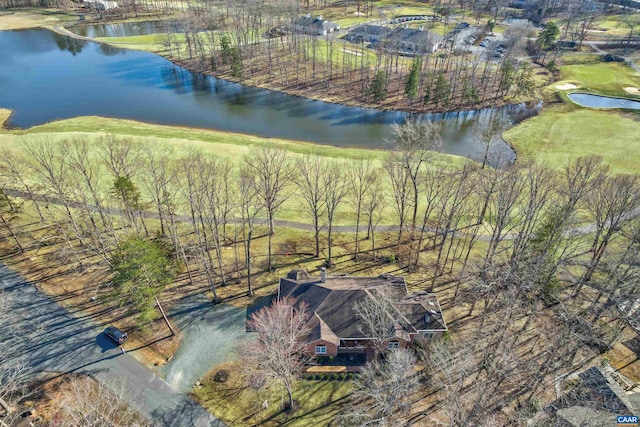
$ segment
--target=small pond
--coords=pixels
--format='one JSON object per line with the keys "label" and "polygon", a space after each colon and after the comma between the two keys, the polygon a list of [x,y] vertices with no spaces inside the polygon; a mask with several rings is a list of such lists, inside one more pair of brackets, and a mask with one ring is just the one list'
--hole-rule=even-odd
{"label": "small pond", "polygon": [[640,110],[640,101],[629,99],[603,96],[583,93],[572,93],[567,96],[574,102],[584,107],[593,108],[610,108],[629,109]]}

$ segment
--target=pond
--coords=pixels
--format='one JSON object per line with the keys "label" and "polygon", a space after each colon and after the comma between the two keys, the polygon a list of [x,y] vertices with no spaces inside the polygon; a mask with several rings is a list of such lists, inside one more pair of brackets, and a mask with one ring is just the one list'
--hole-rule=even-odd
{"label": "pond", "polygon": [[94,38],[109,37],[118,37],[141,36],[166,32],[166,26],[169,25],[173,28],[173,31],[179,31],[176,23],[172,22],[167,24],[168,21],[147,21],[143,22],[130,22],[106,24],[77,25],[66,28],[75,34],[86,37]]}
{"label": "pond", "polygon": [[[43,29],[0,32],[0,107],[14,110],[7,126],[25,128],[59,119],[93,115],[137,120],[146,122],[213,129],[340,146],[368,148],[386,148],[391,134],[391,123],[404,121],[406,114],[332,104],[246,86],[187,71],[154,54],[121,49],[76,39]],[[433,115],[429,118],[443,121],[444,152],[480,159],[482,150],[474,141],[474,126],[478,120],[485,120],[495,111],[487,110]],[[516,156],[503,140],[494,147],[494,156],[512,162]],[[507,114],[511,109],[501,109],[496,114]]]}
{"label": "pond", "polygon": [[611,97],[590,94],[582,93],[572,93],[567,95],[573,102],[584,107],[593,108],[616,108],[640,110],[640,101],[636,101],[631,99]]}

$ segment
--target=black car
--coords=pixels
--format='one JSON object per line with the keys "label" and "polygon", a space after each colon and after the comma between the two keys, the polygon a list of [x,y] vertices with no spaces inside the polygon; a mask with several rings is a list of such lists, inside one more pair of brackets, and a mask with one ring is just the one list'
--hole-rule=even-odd
{"label": "black car", "polygon": [[128,338],[127,333],[120,330],[114,326],[109,326],[104,330],[104,334],[115,342],[119,345],[123,344]]}

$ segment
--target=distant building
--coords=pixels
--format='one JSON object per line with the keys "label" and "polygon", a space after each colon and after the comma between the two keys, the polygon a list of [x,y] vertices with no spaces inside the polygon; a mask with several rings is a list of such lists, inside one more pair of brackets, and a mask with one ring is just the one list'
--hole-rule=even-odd
{"label": "distant building", "polygon": [[118,1],[100,0],[85,0],[83,3],[83,7],[93,9],[102,10],[106,10],[113,9],[118,7]]}
{"label": "distant building", "polygon": [[427,53],[433,53],[438,50],[442,39],[428,31],[424,31],[423,26],[418,29],[408,28],[397,28],[386,38],[386,46],[390,49],[399,51],[401,53],[412,55],[419,55]]}
{"label": "distant building", "polygon": [[357,26],[349,30],[348,34],[345,38],[349,41],[361,43],[362,42],[375,44],[380,42],[392,32],[390,28],[382,26],[365,24],[363,25]]}
{"label": "distant building", "polygon": [[296,32],[313,35],[326,35],[329,33],[340,30],[339,24],[326,20],[321,16],[310,17],[312,15],[308,14],[298,18],[293,22],[293,30]]}

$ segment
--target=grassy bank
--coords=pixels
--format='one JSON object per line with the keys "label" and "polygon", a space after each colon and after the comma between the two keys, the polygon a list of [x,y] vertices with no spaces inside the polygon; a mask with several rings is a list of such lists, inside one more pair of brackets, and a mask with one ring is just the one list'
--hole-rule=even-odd
{"label": "grassy bank", "polygon": [[612,171],[619,173],[637,173],[640,167],[640,115],[636,114],[593,110],[566,105],[556,105],[543,110],[541,114],[526,121],[505,133],[504,138],[516,148],[519,161],[533,161],[557,168],[561,167],[569,159],[590,154],[602,156],[604,161],[610,166]]}
{"label": "grassy bank", "polygon": [[3,128],[6,121],[7,121],[11,114],[11,110],[5,109],[0,108],[0,129],[2,129]]}
{"label": "grassy bank", "polygon": [[12,9],[9,11],[0,11],[0,31],[7,30],[14,30],[32,28],[53,26],[76,21],[78,20],[77,16],[71,15],[64,11],[57,9],[23,8],[25,9]]}
{"label": "grassy bank", "polygon": [[[30,135],[49,135],[61,138],[82,135],[91,139],[107,134],[119,135],[135,138],[159,138],[181,147],[186,143],[194,143],[204,148],[210,149],[220,155],[224,155],[234,158],[249,151],[251,146],[276,146],[296,154],[317,154],[325,157],[345,159],[358,159],[369,158],[380,161],[384,155],[384,150],[377,150],[354,148],[345,148],[297,141],[263,137],[220,131],[145,123],[131,120],[99,117],[95,116],[84,116],[75,118],[56,121],[23,130],[4,130],[0,135],[6,138],[15,139],[20,139]],[[9,110],[0,110],[0,121],[10,114]],[[442,154],[441,157],[455,161],[453,156]]]}

